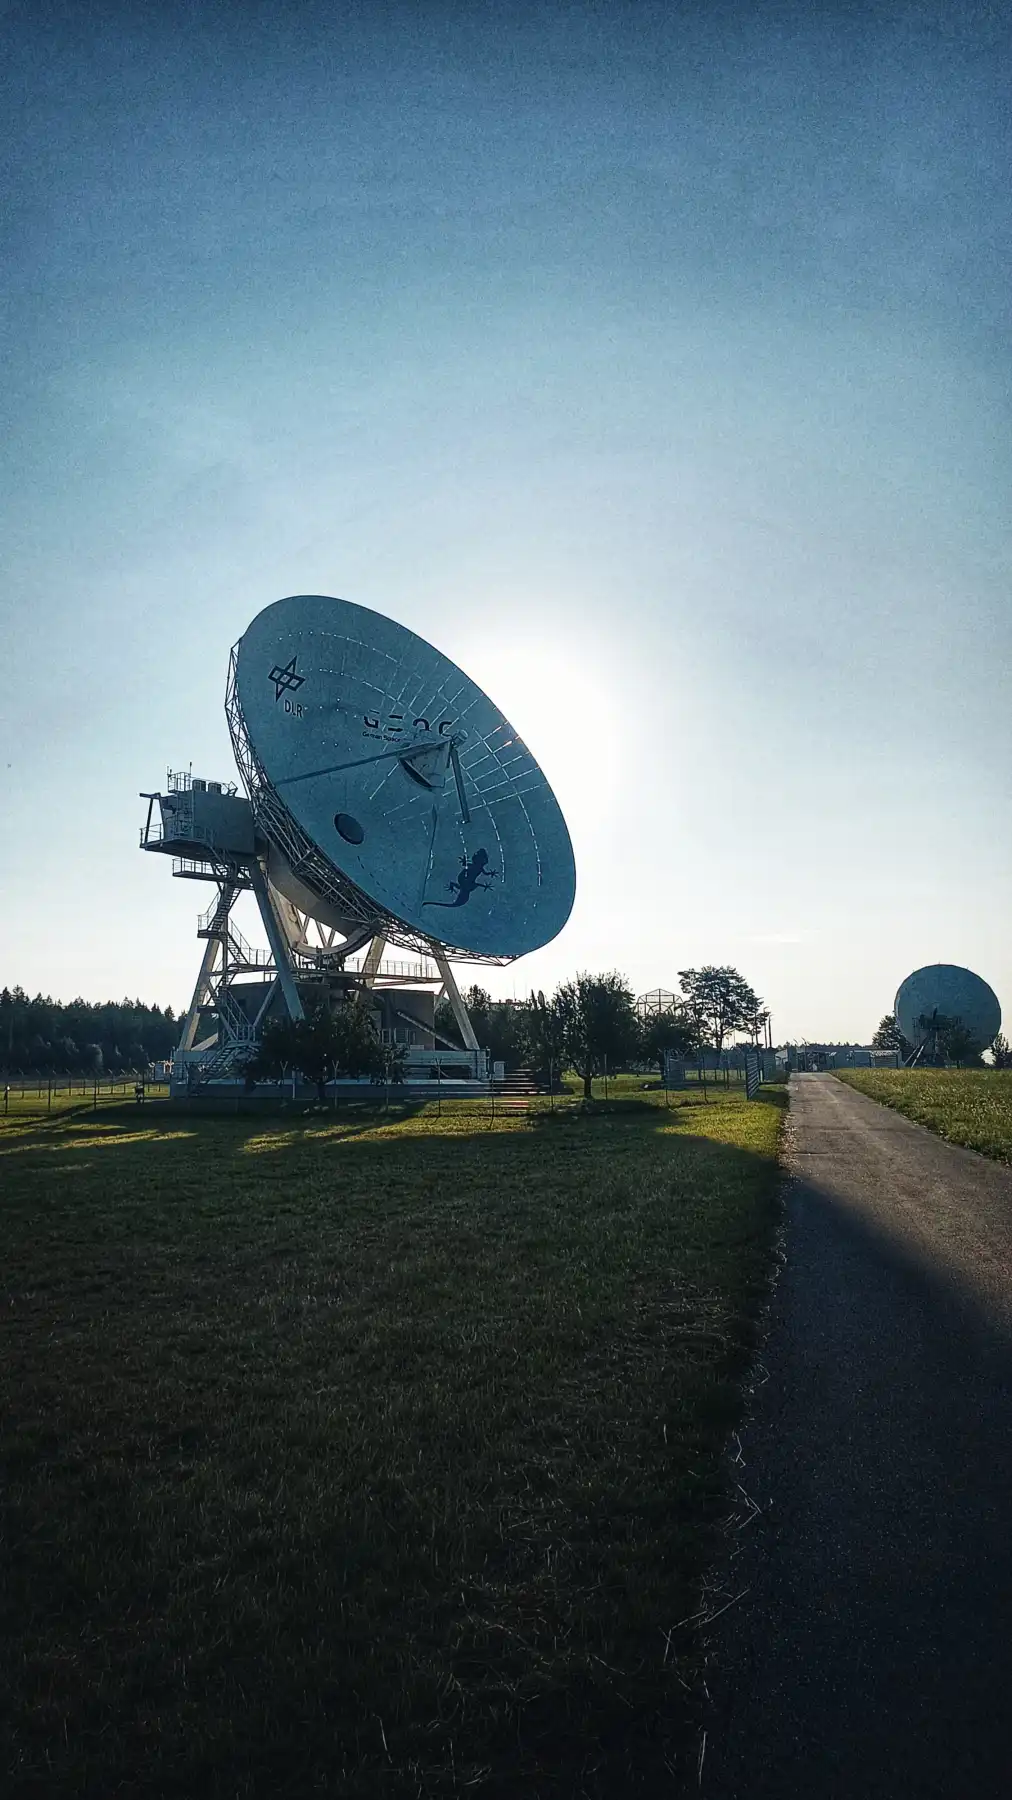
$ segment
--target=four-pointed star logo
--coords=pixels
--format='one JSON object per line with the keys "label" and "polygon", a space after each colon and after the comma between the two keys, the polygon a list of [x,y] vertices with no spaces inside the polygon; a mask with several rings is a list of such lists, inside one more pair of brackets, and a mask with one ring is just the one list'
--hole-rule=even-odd
{"label": "four-pointed star logo", "polygon": [[294,692],[303,684],[305,678],[296,673],[296,666],[297,656],[293,655],[291,661],[283,667],[276,665],[270,671],[268,679],[275,683],[275,698],[278,702],[284,692]]}

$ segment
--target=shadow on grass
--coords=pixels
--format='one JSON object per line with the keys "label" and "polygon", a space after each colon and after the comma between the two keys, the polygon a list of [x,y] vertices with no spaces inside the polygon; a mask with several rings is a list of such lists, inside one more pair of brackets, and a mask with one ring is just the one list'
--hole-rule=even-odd
{"label": "shadow on grass", "polygon": [[951,1795],[1007,1795],[1012,1757],[1007,1698],[1008,1623],[1012,1592],[1008,1523],[1012,1502],[1012,1325],[1006,1287],[978,1279],[1009,1265],[1012,1233],[1004,1171],[985,1169],[989,1203],[955,1172],[945,1194],[925,1189],[924,1220],[870,1189],[855,1206],[849,1185],[802,1177],[788,1186],[791,1260],[778,1286],[771,1336],[762,1356],[770,1371],[746,1438],[742,1480],[767,1510],[744,1536],[728,1589],[749,1596],[719,1620],[712,1633],[716,1672],[704,1793],[718,1800],[747,1793],[758,1800]]}
{"label": "shadow on grass", "polygon": [[702,1106],[607,1102],[541,1129],[428,1130],[417,1116],[385,1134],[382,1115],[341,1136],[341,1123],[274,1121],[284,1141],[251,1151],[270,1121],[168,1119],[164,1138],[122,1132],[120,1156],[81,1146],[81,1180],[51,1180],[47,1153],[9,1159],[4,1215],[9,1391],[3,1466],[9,1585],[7,1618],[16,1796],[195,1795],[489,1798],[667,1793],[695,1768],[685,1683],[692,1670],[695,1591],[722,1507],[721,1447],[740,1410],[740,1384],[767,1275],[777,1169],[768,1103],[727,1121],[754,1144],[701,1136]]}
{"label": "shadow on grass", "polygon": [[[645,1131],[682,1133],[685,1123],[697,1115],[704,1126],[723,1110],[745,1105],[742,1092],[704,1094],[682,1090],[662,1101],[660,1089],[636,1097],[551,1099],[539,1096],[526,1110],[476,1099],[400,1100],[385,1106],[372,1102],[312,1102],[304,1100],[242,1106],[237,1099],[226,1102],[158,1099],[145,1104],[111,1102],[94,1111],[90,1102],[49,1115],[32,1115],[0,1121],[0,1158],[6,1145],[84,1149],[98,1135],[103,1147],[128,1146],[142,1140],[168,1143],[198,1136],[201,1124],[224,1133],[219,1142],[229,1147],[244,1138],[264,1152],[275,1135],[279,1154],[300,1142],[319,1148],[364,1135],[386,1144],[397,1141],[398,1127],[412,1127],[405,1139],[416,1146],[421,1138],[457,1144],[471,1135],[482,1139],[493,1127],[497,1136],[537,1132],[563,1136],[570,1131],[623,1123]],[[784,1108],[786,1088],[767,1085],[755,1104]]]}

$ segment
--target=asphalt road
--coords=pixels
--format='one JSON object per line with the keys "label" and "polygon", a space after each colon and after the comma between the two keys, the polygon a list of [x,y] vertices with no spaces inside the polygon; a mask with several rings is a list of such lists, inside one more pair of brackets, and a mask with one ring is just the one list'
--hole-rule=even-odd
{"label": "asphalt road", "polygon": [[733,1601],[710,1628],[710,1708],[699,1786],[708,1800],[859,1800],[1012,1797],[1012,1171],[947,1144],[826,1075],[793,1078],[784,1254],[740,1463],[741,1507],[728,1536],[729,1556],[715,1583],[711,1611]]}

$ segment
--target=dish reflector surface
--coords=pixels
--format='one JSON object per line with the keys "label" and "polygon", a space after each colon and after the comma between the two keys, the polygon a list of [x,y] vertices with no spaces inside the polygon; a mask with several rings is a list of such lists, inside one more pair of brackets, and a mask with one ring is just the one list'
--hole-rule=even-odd
{"label": "dish reflector surface", "polygon": [[256,616],[235,649],[228,702],[230,729],[259,827],[288,860],[300,881],[354,918],[380,914],[394,939],[436,938],[460,953],[509,960],[540,947],[557,935],[570,915],[576,889],[572,845],[560,808],[539,765],[500,711],[464,672],[412,631],[367,608],[327,596],[294,596],[273,603]]}
{"label": "dish reflector surface", "polygon": [[958,1022],[969,1034],[977,1049],[982,1049],[991,1043],[1001,1026],[1001,1011],[997,996],[984,980],[968,969],[959,966],[939,964],[926,966],[908,975],[897,992],[893,1010],[900,1030],[912,1045],[918,1047],[930,1036],[933,1018]]}

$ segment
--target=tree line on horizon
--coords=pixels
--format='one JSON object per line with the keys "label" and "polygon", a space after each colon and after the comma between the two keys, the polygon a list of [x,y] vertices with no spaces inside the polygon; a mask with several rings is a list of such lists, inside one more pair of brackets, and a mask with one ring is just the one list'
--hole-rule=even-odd
{"label": "tree line on horizon", "polygon": [[[574,1068],[586,1084],[609,1068],[662,1064],[665,1051],[691,1058],[705,1050],[720,1053],[734,1032],[744,1032],[758,1044],[770,1013],[736,968],[707,965],[679,972],[680,991],[673,1006],[641,1020],[629,982],[617,970],[599,976],[583,972],[558,987],[549,999],[539,990],[524,1000],[496,999],[476,984],[463,995],[480,1043],[508,1066],[529,1066],[541,1075],[564,1066]],[[137,1070],[172,1057],[179,1038],[179,1015],[137,999],[114,1002],[58,1001],[38,993],[33,999],[19,986],[0,989],[0,1067],[10,1072],[98,1074]],[[943,1027],[941,1049],[945,1061],[960,1067],[986,1066],[959,1024]],[[903,1061],[913,1052],[890,1012],[883,1016],[871,1040],[873,1048],[898,1051]],[[371,1068],[389,1067],[368,1040],[333,1050],[344,1061],[364,1058]],[[436,1029],[445,1038],[461,1043],[451,1006],[445,998],[436,1004]],[[993,1068],[1012,1069],[1012,1048],[1001,1032],[990,1047]],[[314,1062],[329,1053],[318,1044]]]}
{"label": "tree line on horizon", "polygon": [[145,1069],[149,1064],[171,1058],[179,1038],[180,1025],[171,1007],[148,1006],[139,999],[91,1004],[80,998],[64,1003],[39,994],[32,998],[19,986],[0,989],[0,1066],[8,1072],[98,1075]]}
{"label": "tree line on horizon", "polygon": [[[739,971],[728,965],[679,971],[680,991],[670,1007],[641,1018],[629,980],[617,970],[598,975],[585,971],[560,984],[549,998],[540,990],[525,1000],[497,999],[475,984],[463,996],[479,1041],[495,1062],[527,1067],[544,1076],[572,1067],[589,1093],[591,1080],[609,1070],[662,1065],[666,1051],[689,1058],[708,1050],[720,1054],[733,1034],[742,1031],[758,1044],[770,1014]],[[180,1025],[174,1011],[128,999],[116,1003],[60,1002],[5,987],[0,993],[0,1063],[11,1071],[96,1074],[137,1069],[172,1057]],[[366,1012],[341,1008],[332,1014],[318,1008],[305,1023],[279,1019],[269,1023],[248,1072],[263,1075],[297,1068],[317,1083],[339,1073],[397,1076],[398,1056],[380,1044]],[[443,999],[436,1006],[436,1030],[451,1043],[461,1043],[451,1006]]]}

